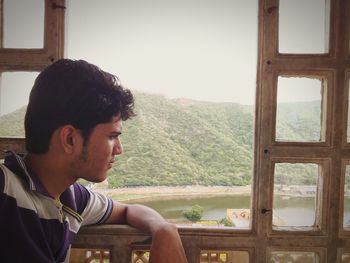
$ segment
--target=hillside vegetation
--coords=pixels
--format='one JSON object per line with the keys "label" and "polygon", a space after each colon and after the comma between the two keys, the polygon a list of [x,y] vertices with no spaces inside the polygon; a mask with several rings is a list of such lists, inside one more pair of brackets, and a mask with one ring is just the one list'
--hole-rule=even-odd
{"label": "hillside vegetation", "polygon": [[[108,177],[110,187],[165,185],[225,185],[225,186],[250,184],[252,175],[254,107],[232,103],[218,103],[202,102],[184,99],[171,100],[159,95],[136,93],[136,117],[124,123],[122,139],[124,150],[124,154],[118,158]],[[305,139],[312,140],[319,137],[320,118],[319,101],[305,103],[286,103],[279,106],[278,138],[304,141]],[[24,136],[23,127],[23,122],[25,107],[14,112],[0,117],[0,136]],[[310,179],[310,167],[297,166],[298,176],[293,175],[294,166],[287,165],[278,170],[283,174],[283,183],[315,183],[316,178]]]}

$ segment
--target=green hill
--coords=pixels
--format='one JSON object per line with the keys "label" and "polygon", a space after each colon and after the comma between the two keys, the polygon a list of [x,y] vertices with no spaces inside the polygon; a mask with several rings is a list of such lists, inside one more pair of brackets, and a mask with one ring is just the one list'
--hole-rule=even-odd
{"label": "green hill", "polygon": [[[124,154],[118,157],[116,162],[109,175],[109,186],[114,187],[151,185],[246,185],[250,183],[252,171],[253,153],[252,145],[253,133],[253,106],[246,106],[235,103],[216,103],[202,102],[184,99],[171,100],[159,95],[136,93],[136,117],[124,123],[122,139],[124,150]],[[320,112],[316,110],[319,102],[311,103],[299,103],[294,106],[290,104],[280,105],[280,118],[286,120],[278,124],[281,138],[290,138],[294,140],[307,138],[305,134],[317,132],[317,121]],[[0,136],[23,136],[23,124],[22,126],[25,107],[0,118]],[[292,126],[296,124],[300,126],[307,125],[307,129],[299,129]],[[296,115],[291,114],[291,108],[298,108]]]}
{"label": "green hill", "polygon": [[252,155],[252,134],[253,116],[249,110],[238,104],[226,104],[198,103],[191,101],[182,101],[168,100],[161,96],[137,94],[136,98],[137,104],[137,117],[124,123],[123,141],[125,153],[121,156],[109,179],[110,184],[115,186],[126,185],[191,185],[195,184],[212,185],[243,185],[249,183],[251,171]]}

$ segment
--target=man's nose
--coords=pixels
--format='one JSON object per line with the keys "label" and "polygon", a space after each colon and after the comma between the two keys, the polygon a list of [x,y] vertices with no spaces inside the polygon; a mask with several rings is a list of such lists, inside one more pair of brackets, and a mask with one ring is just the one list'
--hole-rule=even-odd
{"label": "man's nose", "polygon": [[121,142],[118,138],[118,140],[116,140],[114,145],[113,152],[114,155],[119,155],[123,153],[123,147]]}

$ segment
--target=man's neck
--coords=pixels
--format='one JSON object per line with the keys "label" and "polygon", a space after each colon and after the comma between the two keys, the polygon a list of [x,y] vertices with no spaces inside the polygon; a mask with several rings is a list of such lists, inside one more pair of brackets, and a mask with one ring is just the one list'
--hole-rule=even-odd
{"label": "man's neck", "polygon": [[70,177],[66,169],[61,161],[59,157],[52,158],[49,154],[28,154],[25,159],[26,165],[29,172],[34,174],[40,181],[43,186],[46,190],[54,199],[58,199],[63,192],[72,184],[76,181]]}

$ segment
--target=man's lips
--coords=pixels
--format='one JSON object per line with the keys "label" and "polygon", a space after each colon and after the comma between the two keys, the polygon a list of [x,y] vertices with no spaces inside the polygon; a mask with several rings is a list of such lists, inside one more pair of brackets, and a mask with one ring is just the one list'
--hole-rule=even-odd
{"label": "man's lips", "polygon": [[108,169],[109,169],[114,165],[112,164],[116,161],[114,159],[112,160],[108,163]]}

